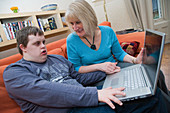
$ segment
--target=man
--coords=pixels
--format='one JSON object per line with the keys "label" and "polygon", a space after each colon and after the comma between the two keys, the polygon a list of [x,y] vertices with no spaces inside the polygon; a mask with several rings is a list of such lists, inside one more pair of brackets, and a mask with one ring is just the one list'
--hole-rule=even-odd
{"label": "man", "polygon": [[[146,111],[151,112],[159,111],[166,112],[166,106],[163,105],[164,101],[162,98],[159,89],[157,95],[150,98],[148,98],[142,101],[135,101],[130,103],[126,102],[123,107],[119,107],[124,104],[114,96],[119,95],[125,96],[125,93],[123,92],[124,88],[120,88],[114,89],[110,88],[99,90],[95,87],[84,87],[89,86],[104,79],[106,74],[102,72],[97,72],[81,74],[75,71],[73,65],[63,57],[58,55],[47,55],[47,52],[45,44],[45,40],[43,32],[39,28],[29,26],[17,32],[16,39],[17,37],[17,45],[20,53],[24,57],[19,61],[10,65],[6,68],[3,75],[5,84],[10,97],[15,100],[24,112],[33,113],[48,113],[85,112],[96,112],[100,113],[107,112],[123,112],[127,111],[132,112],[142,112]],[[107,103],[110,107],[106,105],[107,104],[99,106],[99,102]]]}

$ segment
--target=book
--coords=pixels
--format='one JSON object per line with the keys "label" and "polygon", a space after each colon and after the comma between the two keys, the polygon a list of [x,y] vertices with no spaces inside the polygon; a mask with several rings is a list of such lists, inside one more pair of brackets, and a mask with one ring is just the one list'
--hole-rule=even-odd
{"label": "book", "polygon": [[11,40],[12,39],[14,39],[14,36],[12,28],[11,23],[7,23],[7,24],[9,31]]}
{"label": "book", "polygon": [[12,34],[12,39],[15,39],[15,35],[13,29],[12,23],[9,23],[11,32]]}
{"label": "book", "polygon": [[21,25],[19,21],[18,24],[19,30],[21,30]]}
{"label": "book", "polygon": [[5,34],[7,38],[7,40],[11,40],[10,37],[9,33],[8,32],[7,28],[5,24],[2,24]]}
{"label": "book", "polygon": [[48,20],[49,19],[42,19],[42,22],[44,31],[48,31],[51,30],[50,27]]}
{"label": "book", "polygon": [[38,20],[38,22],[40,29],[44,32],[43,24],[41,19],[40,18],[36,19]]}
{"label": "book", "polygon": [[66,20],[65,22],[65,17],[64,16],[62,17],[61,18],[63,25],[63,27],[67,27]]}
{"label": "book", "polygon": [[30,20],[28,20],[28,26],[32,26],[32,21]]}
{"label": "book", "polygon": [[56,23],[54,17],[50,17],[52,18],[48,18],[48,20],[50,27],[51,30],[56,29],[57,29]]}
{"label": "book", "polygon": [[15,38],[16,37],[16,33],[19,29],[18,22],[12,22],[12,25]]}

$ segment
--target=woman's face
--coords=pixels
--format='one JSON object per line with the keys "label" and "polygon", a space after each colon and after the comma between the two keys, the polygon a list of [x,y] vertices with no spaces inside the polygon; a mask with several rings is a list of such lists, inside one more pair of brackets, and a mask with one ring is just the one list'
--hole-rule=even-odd
{"label": "woman's face", "polygon": [[82,22],[80,20],[73,18],[71,20],[70,18],[70,23],[72,27],[72,29],[76,32],[78,36],[82,37],[83,35],[84,37],[86,33],[85,33]]}

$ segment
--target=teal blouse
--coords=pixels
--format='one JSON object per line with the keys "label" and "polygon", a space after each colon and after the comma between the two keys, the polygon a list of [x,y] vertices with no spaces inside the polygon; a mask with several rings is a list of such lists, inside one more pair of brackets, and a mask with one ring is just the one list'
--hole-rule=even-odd
{"label": "teal blouse", "polygon": [[[101,31],[101,42],[100,46],[98,50],[94,50],[89,47],[81,40],[77,34],[73,32],[74,33],[69,34],[69,35],[67,38],[67,48],[68,60],[73,63],[74,66],[76,71],[78,71],[81,66],[86,66],[94,64],[102,63],[107,62],[115,62],[115,60],[113,56],[114,54],[115,58],[120,61],[123,61],[123,59],[127,54],[121,47],[116,36],[116,35],[112,29],[113,28],[111,28],[107,26],[99,26],[99,28]],[[112,56],[112,52],[113,54]]]}

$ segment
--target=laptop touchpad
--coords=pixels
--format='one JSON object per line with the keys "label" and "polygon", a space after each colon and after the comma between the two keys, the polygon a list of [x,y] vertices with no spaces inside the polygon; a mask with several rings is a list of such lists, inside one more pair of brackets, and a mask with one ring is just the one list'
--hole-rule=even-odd
{"label": "laptop touchpad", "polygon": [[111,86],[113,86],[118,85],[119,81],[119,78],[114,78],[111,82]]}

